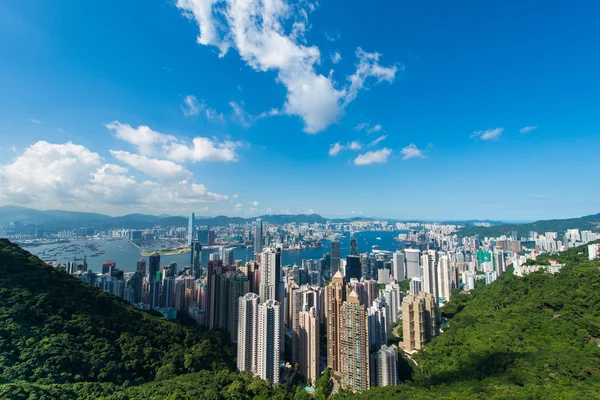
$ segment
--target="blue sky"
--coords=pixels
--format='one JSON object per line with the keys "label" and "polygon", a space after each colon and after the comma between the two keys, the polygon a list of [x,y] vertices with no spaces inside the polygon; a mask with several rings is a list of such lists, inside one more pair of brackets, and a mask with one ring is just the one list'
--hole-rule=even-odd
{"label": "blue sky", "polygon": [[517,221],[578,216],[600,212],[597,158],[600,134],[600,26],[596,19],[600,6],[594,2],[532,1],[519,2],[443,1],[300,1],[218,0],[212,7],[209,0],[106,1],[101,2],[26,0],[0,3],[0,204],[17,204],[36,208],[96,211],[116,215],[132,212],[152,213],[251,216],[265,213],[310,212],[343,217],[358,215],[401,218],[444,219],[484,218]]}

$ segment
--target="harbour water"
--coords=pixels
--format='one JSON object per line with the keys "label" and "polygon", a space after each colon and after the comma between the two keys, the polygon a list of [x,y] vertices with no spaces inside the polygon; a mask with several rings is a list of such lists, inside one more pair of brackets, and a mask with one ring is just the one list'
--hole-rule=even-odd
{"label": "harbour water", "polygon": [[[25,249],[42,258],[50,258],[55,259],[57,263],[65,263],[71,261],[82,263],[83,256],[87,255],[88,268],[96,272],[100,272],[105,261],[112,260],[116,262],[116,267],[126,272],[135,272],[137,261],[143,258],[148,261],[148,257],[141,256],[140,249],[125,240],[74,240],[67,243],[48,245],[44,245],[36,247],[25,247]],[[359,254],[372,251],[373,246],[377,246],[378,250],[394,251],[403,247],[402,243],[395,240],[400,231],[366,231],[353,234],[357,240]],[[327,253],[331,253],[331,242],[324,239],[322,247],[282,251],[282,265],[301,265],[302,259],[320,259]],[[167,256],[161,256],[161,265],[168,265],[174,261],[180,268],[190,264],[190,253]],[[234,249],[234,259],[245,261],[253,259],[253,246]],[[346,233],[343,238],[339,238],[341,257],[345,257],[350,253],[349,233]],[[218,252],[218,249],[203,249],[202,264],[207,265],[210,253]],[[95,250],[90,249],[89,245],[94,246]]]}

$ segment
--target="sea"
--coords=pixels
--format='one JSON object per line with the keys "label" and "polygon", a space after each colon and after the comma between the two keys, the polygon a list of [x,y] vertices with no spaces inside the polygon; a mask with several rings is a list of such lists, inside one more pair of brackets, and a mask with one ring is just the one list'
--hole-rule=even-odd
{"label": "sea", "polygon": [[[101,272],[103,263],[109,260],[116,262],[116,267],[126,272],[135,272],[138,260],[145,258],[148,264],[148,257],[141,256],[141,250],[126,240],[73,240],[68,243],[45,245],[24,248],[33,254],[42,257],[50,253],[55,254],[51,257],[58,263],[66,263],[70,261],[81,263],[82,256],[87,255],[88,269],[97,272]],[[395,239],[401,231],[363,231],[353,233],[357,240],[359,254],[371,252],[374,247],[379,250],[395,251],[404,247],[402,243]],[[301,265],[303,259],[320,259],[327,253],[331,253],[331,241],[323,240],[323,247],[294,250],[283,250],[282,255],[282,265]],[[190,265],[190,252],[187,253],[161,257],[161,265],[168,265],[174,261],[180,268]],[[253,260],[253,246],[248,246],[247,248],[234,248],[234,259],[245,261]],[[346,257],[350,251],[350,233],[345,233],[343,237],[339,239],[341,257]],[[202,256],[202,265],[207,266],[210,253],[219,252],[218,248],[203,249]],[[89,249],[86,245],[93,244],[97,247],[96,251]],[[69,245],[77,245],[69,247],[72,251],[60,250]],[[96,254],[100,251],[105,252],[96,257],[91,257],[92,254]]]}

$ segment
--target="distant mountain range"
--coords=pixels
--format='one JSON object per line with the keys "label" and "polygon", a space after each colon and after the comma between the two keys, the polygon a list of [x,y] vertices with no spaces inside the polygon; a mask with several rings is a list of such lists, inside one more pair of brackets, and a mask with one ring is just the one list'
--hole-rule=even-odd
{"label": "distant mountain range", "polygon": [[[53,210],[42,211],[13,205],[0,206],[0,226],[7,226],[13,223],[15,232],[22,233],[33,233],[37,228],[53,231],[83,227],[93,227],[98,229],[121,228],[145,229],[157,226],[168,226],[185,227],[188,223],[188,218],[179,216],[131,214],[115,217],[94,213]],[[293,222],[304,223],[325,223],[327,219],[317,214],[299,214],[297,215],[265,215],[260,217],[266,222],[276,224],[284,224]],[[217,216],[215,217],[198,217],[194,220],[196,225],[225,226],[229,224],[242,224],[253,221],[257,218],[249,218]]]}
{"label": "distant mountain range", "polygon": [[518,237],[528,237],[529,231],[534,231],[542,234],[546,232],[555,232],[562,234],[568,229],[592,230],[596,232],[600,231],[600,214],[596,214],[577,218],[546,220],[541,220],[530,223],[516,224],[502,224],[490,227],[481,227],[467,226],[459,231],[461,235],[466,236],[480,235],[480,237],[498,237],[504,235],[509,235],[516,230]]}

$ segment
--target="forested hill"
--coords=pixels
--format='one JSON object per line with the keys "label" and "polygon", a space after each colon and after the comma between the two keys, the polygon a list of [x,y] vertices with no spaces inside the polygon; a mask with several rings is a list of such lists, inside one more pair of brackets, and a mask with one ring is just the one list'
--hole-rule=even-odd
{"label": "forested hill", "polygon": [[[161,317],[138,311],[125,302],[43,264],[40,260],[5,240],[0,241],[0,398],[15,399],[189,399],[292,400],[309,399],[324,400],[330,388],[325,381],[317,382],[317,395],[310,396],[297,387],[286,393],[283,387],[233,372],[234,351],[223,332],[202,330],[164,321]],[[567,266],[554,276],[540,272],[521,278],[506,274],[490,285],[479,288],[468,294],[455,294],[442,311],[449,322],[445,332],[414,357],[417,363],[408,382],[398,386],[372,389],[361,394],[340,393],[333,398],[379,399],[600,399],[600,261],[583,261],[579,250],[576,257],[566,257]]]}

